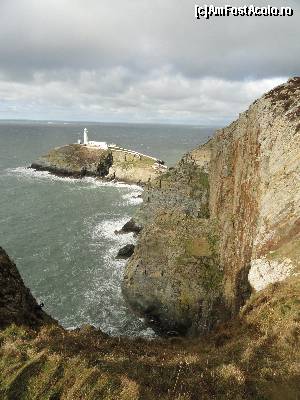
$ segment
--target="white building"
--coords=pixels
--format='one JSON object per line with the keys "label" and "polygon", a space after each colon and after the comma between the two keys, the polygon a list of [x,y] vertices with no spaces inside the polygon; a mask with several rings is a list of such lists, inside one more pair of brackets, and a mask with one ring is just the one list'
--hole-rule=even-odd
{"label": "white building", "polygon": [[108,148],[108,144],[105,142],[89,141],[88,144],[90,146],[95,146],[100,148],[104,150],[107,150]]}
{"label": "white building", "polygon": [[[105,142],[89,141],[88,138],[88,132],[87,128],[84,128],[83,137],[83,142],[82,144],[88,146],[92,146],[97,147],[101,149],[106,150],[108,149],[108,144]],[[78,140],[78,143],[81,144],[81,141],[82,140]]]}

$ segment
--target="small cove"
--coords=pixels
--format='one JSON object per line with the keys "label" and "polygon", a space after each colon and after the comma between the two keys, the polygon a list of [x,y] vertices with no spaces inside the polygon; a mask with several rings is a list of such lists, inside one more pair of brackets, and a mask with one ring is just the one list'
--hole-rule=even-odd
{"label": "small cove", "polygon": [[125,261],[115,259],[118,249],[122,246],[135,240],[132,236],[113,234],[133,215],[141,200],[138,196],[142,190],[137,186],[102,182],[92,178],[85,178],[81,180],[57,177],[41,171],[37,172],[26,168],[33,160],[53,147],[77,141],[77,134],[86,125],[95,139],[119,143],[125,146],[163,159],[170,165],[180,158],[184,152],[203,142],[214,130],[194,127],[142,125],[58,123],[49,124],[45,123],[15,122],[7,123],[1,122],[0,127],[1,146],[0,151],[0,219],[1,223],[0,244],[14,259],[25,282],[38,300],[45,303],[45,310],[67,328],[73,328],[83,324],[93,324],[111,335],[152,336],[152,331],[146,328],[141,320],[132,314],[122,298],[120,287]]}

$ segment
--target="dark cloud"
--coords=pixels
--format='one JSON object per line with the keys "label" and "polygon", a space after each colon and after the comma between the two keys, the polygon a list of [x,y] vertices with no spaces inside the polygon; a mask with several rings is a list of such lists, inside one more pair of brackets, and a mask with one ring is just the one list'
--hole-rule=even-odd
{"label": "dark cloud", "polygon": [[[274,84],[299,73],[300,43],[300,26],[296,0],[287,2],[273,1],[272,5],[293,7],[296,14],[292,17],[266,17],[230,18],[216,17],[208,21],[194,19],[194,2],[189,0],[117,0],[113,2],[106,0],[0,0],[0,93],[2,100],[0,111],[3,116],[9,116],[14,108],[14,114],[31,117],[55,118],[46,110],[50,105],[60,118],[72,119],[71,111],[85,119],[90,118],[99,119],[103,118],[198,121],[217,119],[228,120],[255,98]],[[244,5],[245,1],[231,1],[231,5]],[[256,5],[266,5],[266,2],[256,1]],[[227,3],[215,1],[216,6]],[[230,93],[233,87],[236,93]]]}

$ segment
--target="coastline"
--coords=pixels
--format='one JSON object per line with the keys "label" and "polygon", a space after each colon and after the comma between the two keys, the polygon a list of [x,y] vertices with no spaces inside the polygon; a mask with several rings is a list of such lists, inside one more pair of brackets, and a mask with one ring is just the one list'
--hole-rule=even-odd
{"label": "coastline", "polygon": [[116,147],[110,147],[103,149],[97,145],[89,146],[78,144],[70,144],[50,150],[47,154],[42,156],[31,164],[31,168],[42,171],[48,171],[59,176],[65,176],[79,178],[86,176],[90,176],[100,178],[107,180],[113,180],[144,185],[154,180],[168,169],[161,160],[133,151]]}
{"label": "coastline", "polygon": [[[124,224],[122,230],[136,230],[138,234],[136,247],[125,268],[122,290],[131,309],[160,335],[153,340],[121,336],[113,337],[88,324],[69,332],[40,313],[42,305],[36,302],[17,272],[16,266],[0,248],[0,294],[2,313],[0,340],[1,369],[0,394],[6,399],[27,398],[28,392],[34,398],[69,398],[138,400],[142,398],[171,400],[176,399],[219,399],[276,399],[283,396],[293,399],[300,393],[299,376],[299,237],[299,124],[299,78],[294,78],[258,100],[231,125],[218,131],[209,142],[187,153],[176,165],[146,187],[143,196],[146,200],[131,221]],[[100,242],[106,234],[102,223],[93,232]],[[108,276],[123,275],[123,271],[107,269]],[[111,287],[109,282],[107,292],[111,306]],[[104,306],[96,311],[107,317]],[[101,275],[101,288],[108,282]],[[91,226],[87,224],[86,229],[91,233]],[[72,259],[72,273],[76,260]],[[95,279],[96,268],[91,276]]]}

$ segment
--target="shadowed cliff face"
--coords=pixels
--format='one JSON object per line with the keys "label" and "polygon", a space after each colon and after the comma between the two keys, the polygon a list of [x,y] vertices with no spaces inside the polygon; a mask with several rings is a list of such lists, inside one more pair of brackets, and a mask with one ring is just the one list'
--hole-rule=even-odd
{"label": "shadowed cliff face", "polygon": [[33,296],[31,294],[29,289],[25,287],[24,283],[14,263],[9,258],[3,249],[0,246],[0,329],[13,323],[20,325],[25,325],[31,327],[35,327],[48,322],[56,323],[55,321],[42,311],[41,307],[37,303]]}
{"label": "shadowed cliff face", "polygon": [[[134,253],[127,266],[124,277],[123,288],[123,294],[133,309],[145,318],[148,323],[159,333],[170,335],[204,332],[211,328],[217,321],[221,321],[226,314],[222,294],[223,272],[219,262],[219,258],[217,250],[218,239],[215,225],[209,218],[209,186],[208,175],[204,167],[199,167],[193,156],[189,155],[182,160],[178,166],[164,175],[144,193],[144,203],[135,218],[139,224],[144,226]],[[212,319],[212,309],[214,314]]]}
{"label": "shadowed cliff face", "polygon": [[299,270],[300,254],[300,153],[300,118],[299,111],[300,89],[300,78],[295,78],[267,94],[257,101],[233,123],[229,127],[219,130],[208,143],[188,153],[175,168],[164,175],[144,193],[144,204],[136,217],[137,223],[145,225],[134,254],[127,265],[123,285],[123,293],[133,310],[144,317],[158,332],[199,333],[212,328],[215,324],[237,313],[252,291],[260,290],[270,283],[282,280]]}

